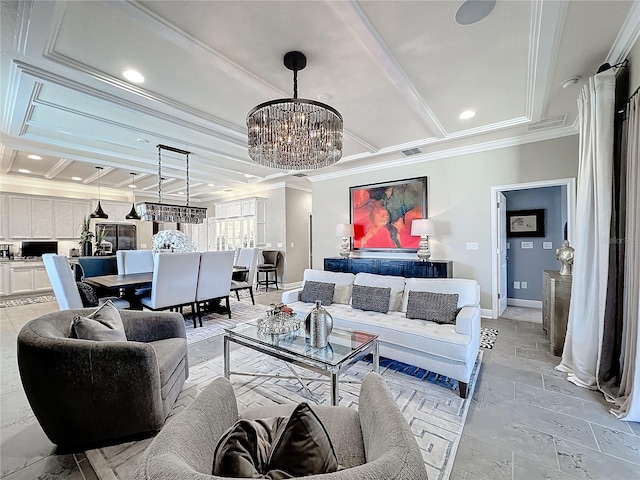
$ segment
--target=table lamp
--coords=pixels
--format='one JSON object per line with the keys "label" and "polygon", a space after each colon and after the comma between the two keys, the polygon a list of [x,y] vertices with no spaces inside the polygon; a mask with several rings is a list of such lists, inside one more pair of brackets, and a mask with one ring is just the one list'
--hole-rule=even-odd
{"label": "table lamp", "polygon": [[430,255],[430,250],[429,246],[428,235],[432,235],[435,234],[435,226],[433,220],[427,219],[416,219],[412,221],[411,232],[411,236],[420,236],[421,238],[419,245],[419,250],[417,251],[417,255],[421,262],[429,259]]}
{"label": "table lamp", "polygon": [[336,236],[342,237],[340,253],[340,256],[347,259],[350,255],[350,240],[348,240],[354,236],[354,224],[336,224]]}

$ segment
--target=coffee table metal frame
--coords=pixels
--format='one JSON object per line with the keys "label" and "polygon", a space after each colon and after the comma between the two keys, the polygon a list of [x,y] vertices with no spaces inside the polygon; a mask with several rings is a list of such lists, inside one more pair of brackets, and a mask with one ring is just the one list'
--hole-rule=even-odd
{"label": "coffee table metal frame", "polygon": [[[372,337],[357,348],[352,348],[351,353],[341,360],[333,365],[309,357],[303,354],[290,351],[277,345],[268,345],[253,338],[234,331],[236,327],[224,328],[224,375],[228,380],[231,375],[239,375],[272,378],[297,379],[308,393],[315,401],[315,397],[302,380],[319,381],[323,380],[329,381],[331,385],[331,406],[337,406],[339,399],[339,375],[344,372],[364,354],[373,353],[373,371],[379,374],[379,348],[377,335],[365,332],[334,328],[334,331],[355,334],[364,334]],[[267,374],[252,372],[232,371],[230,363],[230,346],[231,342],[284,361],[293,374],[293,376],[278,374]],[[316,372],[328,377],[327,379],[312,377],[301,377],[292,366],[293,365]]]}

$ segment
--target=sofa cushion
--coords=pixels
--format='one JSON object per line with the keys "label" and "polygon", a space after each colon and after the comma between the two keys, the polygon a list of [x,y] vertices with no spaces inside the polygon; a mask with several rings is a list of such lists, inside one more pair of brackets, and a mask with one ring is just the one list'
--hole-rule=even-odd
{"label": "sofa cushion", "polygon": [[391,291],[390,287],[383,288],[381,287],[373,287],[361,285],[354,285],[352,293],[352,307],[358,309],[368,311],[372,311],[386,314],[389,310],[389,300]]}
{"label": "sofa cushion", "polygon": [[475,280],[447,278],[440,279],[428,278],[405,278],[405,288],[402,303],[402,307],[401,311],[406,312],[408,299],[408,291],[427,291],[439,293],[456,293],[459,295],[457,308],[468,306],[476,306],[480,304],[478,283]]}
{"label": "sofa cushion", "polygon": [[88,316],[75,315],[73,319],[72,328],[73,335],[77,338],[86,340],[105,341],[127,341],[123,323],[119,311],[110,300],[108,300]]}
{"label": "sofa cushion", "polygon": [[305,282],[304,286],[300,295],[300,301],[307,303],[314,303],[318,300],[320,300],[323,306],[328,306],[332,304],[334,295],[335,285],[334,283],[330,283],[311,281],[310,280]]}
{"label": "sofa cushion", "polygon": [[312,281],[330,283],[334,283],[335,285],[333,303],[348,304],[351,297],[352,287],[355,277],[352,273],[333,272],[311,269],[305,269],[303,279],[303,286],[306,281]]}
{"label": "sofa cushion", "polygon": [[334,448],[326,430],[317,416],[304,401],[296,407],[289,418],[278,417],[261,420],[239,419],[219,440],[214,452],[213,475],[247,478],[268,478],[281,479],[335,472],[340,468]]}
{"label": "sofa cushion", "polygon": [[419,319],[432,321],[441,324],[455,324],[457,312],[460,310],[457,307],[459,294],[447,294],[431,292],[427,292],[409,291],[406,316],[411,319]]}
{"label": "sofa cushion", "polygon": [[391,289],[389,301],[389,311],[398,311],[401,309],[402,301],[402,297],[405,287],[405,278],[399,276],[381,275],[366,273],[358,273],[355,278],[354,285],[361,285],[375,287],[388,287]]}

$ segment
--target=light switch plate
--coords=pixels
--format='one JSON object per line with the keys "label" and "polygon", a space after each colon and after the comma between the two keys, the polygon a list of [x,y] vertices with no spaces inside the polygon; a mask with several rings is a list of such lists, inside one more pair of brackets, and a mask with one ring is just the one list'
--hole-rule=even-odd
{"label": "light switch plate", "polygon": [[476,242],[467,242],[466,245],[466,250],[478,250],[478,243]]}
{"label": "light switch plate", "polygon": [[270,248],[271,246],[272,248],[272,243],[268,242],[267,244],[266,242],[266,247]]}
{"label": "light switch plate", "polygon": [[277,242],[277,247],[280,248],[282,248],[283,247],[283,243],[279,242],[278,244]]}
{"label": "light switch plate", "polygon": [[507,242],[506,245],[506,249],[510,249],[510,242]]}
{"label": "light switch plate", "polygon": [[520,282],[516,281],[514,281],[513,284],[513,288],[516,289],[520,289]]}
{"label": "light switch plate", "polygon": [[521,242],[521,248],[524,249],[533,249],[533,242]]}
{"label": "light switch plate", "polygon": [[140,247],[141,249],[145,249],[147,248],[147,244],[145,243],[141,244]]}
{"label": "light switch plate", "polygon": [[543,249],[553,249],[552,242],[543,242]]}
{"label": "light switch plate", "polygon": [[521,288],[523,289],[527,289],[528,287],[528,283],[526,282],[521,282]]}

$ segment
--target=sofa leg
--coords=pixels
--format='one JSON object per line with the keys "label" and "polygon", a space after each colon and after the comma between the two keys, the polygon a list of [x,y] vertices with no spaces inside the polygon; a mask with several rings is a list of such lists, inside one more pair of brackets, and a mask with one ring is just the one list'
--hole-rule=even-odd
{"label": "sofa leg", "polygon": [[463,382],[459,381],[459,394],[461,398],[466,399],[468,396],[468,383]]}

